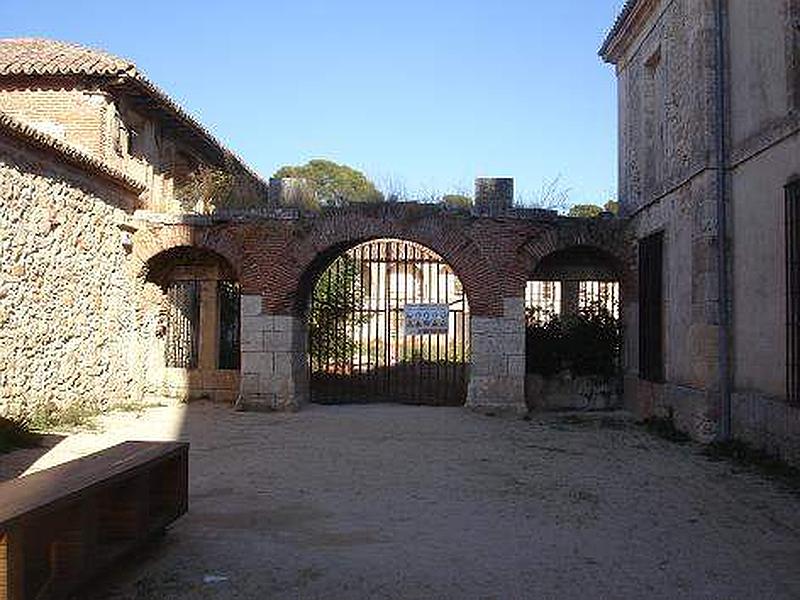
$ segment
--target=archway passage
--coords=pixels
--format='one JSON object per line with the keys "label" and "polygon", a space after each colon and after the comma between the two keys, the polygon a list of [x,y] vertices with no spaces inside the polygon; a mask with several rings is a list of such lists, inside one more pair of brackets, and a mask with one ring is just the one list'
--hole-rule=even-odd
{"label": "archway passage", "polygon": [[178,246],[160,252],[147,261],[145,300],[148,311],[155,314],[155,326],[144,349],[148,392],[157,396],[183,399],[208,398],[218,401],[233,402],[237,397],[240,385],[240,292],[236,271],[224,257],[210,250],[187,246]]}
{"label": "archway passage", "polygon": [[311,400],[320,403],[394,402],[412,404],[459,406],[465,403],[469,378],[470,334],[469,305],[461,282],[450,267],[438,254],[419,244],[395,239],[377,239],[359,245],[339,255],[318,278],[312,294],[308,318],[311,385]]}

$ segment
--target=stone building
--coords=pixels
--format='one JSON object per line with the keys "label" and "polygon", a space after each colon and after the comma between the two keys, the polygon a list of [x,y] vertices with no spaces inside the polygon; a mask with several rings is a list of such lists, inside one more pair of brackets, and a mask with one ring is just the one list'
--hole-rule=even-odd
{"label": "stone building", "polygon": [[[617,219],[569,219],[548,211],[513,207],[513,179],[478,179],[473,212],[441,206],[386,202],[311,212],[274,206],[276,192],[285,193],[291,185],[275,186],[270,201],[269,186],[125,60],[75,45],[43,40],[0,40],[0,413],[29,413],[88,404],[95,408],[150,397],[205,397],[259,410],[296,410],[310,399],[309,310],[314,285],[337,259],[365,244],[389,241],[411,245],[411,259],[403,253],[401,286],[399,265],[383,264],[368,280],[393,273],[396,285],[383,291],[397,317],[399,289],[419,307],[432,303],[450,305],[453,335],[431,334],[426,347],[400,344],[403,356],[421,354],[426,369],[414,367],[411,384],[425,384],[439,360],[431,360],[432,347],[462,344],[454,353],[460,402],[474,409],[524,411],[526,406],[525,294],[528,281],[560,281],[565,312],[577,309],[582,298],[615,302],[631,290],[629,237],[624,222]],[[203,172],[228,174],[233,192],[214,210],[190,194]],[[367,321],[390,330],[378,343],[407,333],[385,313]],[[429,277],[404,276],[433,263]],[[611,298],[599,286],[619,282]],[[383,368],[402,362],[390,351]],[[426,259],[415,248],[425,248]]]}
{"label": "stone building", "polygon": [[[127,61],[96,50],[50,40],[16,39],[0,41],[0,365],[0,405],[8,412],[87,403],[98,407],[112,401],[137,401],[147,394],[188,395],[190,388],[214,397],[232,399],[238,392],[238,363],[218,357],[222,341],[218,333],[226,291],[232,280],[231,269],[212,255],[176,251],[169,263],[154,264],[148,272],[131,272],[129,258],[135,211],[182,212],[197,199],[181,196],[181,189],[201,167],[229,172],[238,202],[265,204],[268,185]],[[199,339],[193,355],[164,360],[173,332],[164,330],[171,308],[169,296],[188,291],[202,297]]]}
{"label": "stone building", "polygon": [[798,337],[798,273],[800,177],[800,1],[791,0],[629,0],[599,52],[617,70],[619,105],[619,201],[638,243],[638,294],[626,298],[626,398],[640,414],[672,414],[680,427],[703,439],[731,434],[800,461],[800,413]]}

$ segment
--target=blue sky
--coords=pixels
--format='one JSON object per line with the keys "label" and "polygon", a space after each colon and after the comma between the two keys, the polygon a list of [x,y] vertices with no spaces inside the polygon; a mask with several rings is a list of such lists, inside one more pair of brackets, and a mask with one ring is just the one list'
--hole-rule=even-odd
{"label": "blue sky", "polygon": [[300,164],[311,158],[326,158],[362,169],[380,185],[405,188],[410,195],[432,192],[471,191],[474,176],[514,176],[519,196],[533,199],[546,182],[560,176],[559,185],[570,190],[571,203],[601,203],[616,195],[616,95],[613,69],[599,60],[597,51],[623,0],[370,1],[238,1],[174,0],[123,2],[76,0],[0,0],[0,36],[5,37],[42,36],[83,43],[132,59],[146,74],[265,177],[284,164]]}

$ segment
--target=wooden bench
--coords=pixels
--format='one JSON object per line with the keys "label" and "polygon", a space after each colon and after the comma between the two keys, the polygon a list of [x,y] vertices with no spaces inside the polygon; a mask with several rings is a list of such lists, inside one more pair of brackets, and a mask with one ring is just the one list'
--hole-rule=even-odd
{"label": "wooden bench", "polygon": [[27,600],[65,597],[121,556],[157,533],[188,510],[188,443],[130,441],[82,458],[24,477],[0,483],[0,600]]}

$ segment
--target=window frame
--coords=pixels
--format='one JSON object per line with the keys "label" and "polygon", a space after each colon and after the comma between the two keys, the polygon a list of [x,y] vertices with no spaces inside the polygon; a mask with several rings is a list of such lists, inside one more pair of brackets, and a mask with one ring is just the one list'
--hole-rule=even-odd
{"label": "window frame", "polygon": [[639,361],[638,370],[640,379],[656,383],[663,383],[665,379],[664,290],[664,254],[665,238],[664,231],[656,231],[640,239],[638,247],[639,305]]}

